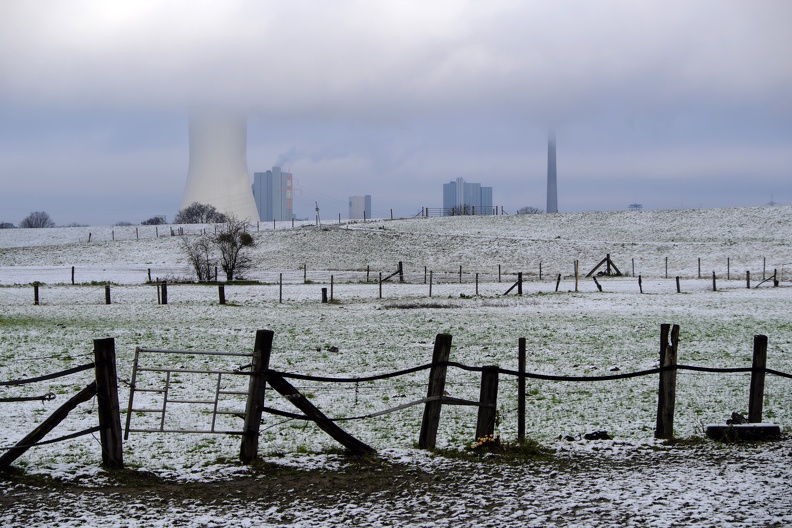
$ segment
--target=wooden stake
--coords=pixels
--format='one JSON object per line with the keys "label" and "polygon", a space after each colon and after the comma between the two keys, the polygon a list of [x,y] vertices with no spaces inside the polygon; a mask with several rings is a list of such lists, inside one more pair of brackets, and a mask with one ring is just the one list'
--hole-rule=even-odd
{"label": "wooden stake", "polygon": [[[655,438],[660,439],[673,439],[673,427],[675,400],[676,368],[659,373],[659,380],[657,419],[656,425]],[[660,353],[660,367],[675,367],[677,363],[677,353],[679,329],[678,325],[661,324]]]}
{"label": "wooden stake", "polygon": [[[448,334],[438,334],[435,340],[432,361],[432,366],[430,370],[429,383],[426,397],[442,397],[445,389],[447,365],[439,363],[447,363],[450,356],[452,336]],[[419,449],[434,449],[436,445],[436,438],[442,405],[442,401],[438,399],[425,404],[424,412],[418,444]]]}
{"label": "wooden stake", "polygon": [[497,412],[498,372],[498,366],[484,366],[482,372],[482,378],[480,392],[479,406],[475,438],[477,439],[494,434],[494,430]]}
{"label": "wooden stake", "polygon": [[750,386],[748,412],[749,410],[748,423],[761,423],[762,421],[765,380],[765,374],[764,370],[766,367],[768,338],[764,335],[756,335],[754,339],[752,368]]}
{"label": "wooden stake", "polygon": [[249,380],[248,393],[246,404],[245,419],[239,459],[244,463],[250,463],[256,458],[258,453],[259,433],[261,421],[262,408],[264,404],[268,367],[271,354],[274,332],[270,330],[258,330],[256,334],[252,362],[252,372]]}
{"label": "wooden stake", "polygon": [[518,443],[523,444],[525,437],[525,424],[526,404],[525,400],[526,392],[526,379],[524,375],[526,371],[526,338],[522,337],[518,342],[518,406],[517,410],[518,414],[518,430],[517,435]]}
{"label": "wooden stake", "polygon": [[221,305],[225,305],[226,303],[225,292],[224,285],[218,285],[219,304]]}
{"label": "wooden stake", "polygon": [[105,301],[106,305],[110,305],[111,303],[111,296],[110,285],[105,285]]}
{"label": "wooden stake", "polygon": [[96,390],[102,450],[103,466],[110,468],[123,468],[122,436],[118,395],[115,345],[114,338],[94,339],[94,347],[96,382]]}

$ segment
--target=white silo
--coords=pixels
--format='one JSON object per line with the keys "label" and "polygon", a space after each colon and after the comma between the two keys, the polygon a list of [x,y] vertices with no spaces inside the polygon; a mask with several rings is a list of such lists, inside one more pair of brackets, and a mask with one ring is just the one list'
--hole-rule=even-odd
{"label": "white silo", "polygon": [[189,122],[189,163],[188,174],[181,206],[183,208],[195,202],[212,205],[221,213],[234,215],[241,220],[255,221],[259,218],[249,179],[246,158],[247,130],[245,116],[213,110],[209,111],[205,110],[191,114]]}

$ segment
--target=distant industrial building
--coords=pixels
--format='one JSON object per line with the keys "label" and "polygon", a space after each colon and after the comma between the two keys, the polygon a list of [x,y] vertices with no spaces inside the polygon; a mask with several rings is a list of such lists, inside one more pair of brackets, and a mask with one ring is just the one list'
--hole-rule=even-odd
{"label": "distant industrial building", "polygon": [[551,133],[548,140],[548,155],[547,178],[547,198],[546,213],[558,213],[557,190],[556,149],[555,135]]}
{"label": "distant industrial building", "polygon": [[630,212],[631,211],[641,211],[644,209],[643,208],[642,204],[638,203],[632,203],[634,204],[630,204],[628,208]]}
{"label": "distant industrial building", "polygon": [[443,203],[444,215],[477,214],[493,214],[494,210],[493,205],[493,187],[483,187],[480,183],[466,183],[462,177],[443,185]]}
{"label": "distant industrial building", "polygon": [[364,196],[353,196],[349,198],[349,220],[372,219],[371,200],[371,195],[366,195]]}
{"label": "distant industrial building", "polygon": [[254,181],[252,187],[253,195],[258,212],[259,220],[264,221],[289,221],[293,219],[293,208],[292,204],[293,190],[293,179],[291,173],[283,172],[280,167],[275,166],[272,170],[254,173]]}

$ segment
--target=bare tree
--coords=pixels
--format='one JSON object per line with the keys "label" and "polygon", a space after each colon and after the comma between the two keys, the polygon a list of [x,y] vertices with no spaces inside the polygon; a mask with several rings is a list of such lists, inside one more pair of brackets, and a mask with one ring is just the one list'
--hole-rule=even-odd
{"label": "bare tree", "polygon": [[520,208],[517,212],[517,214],[542,214],[544,211],[541,209],[531,206],[525,206],[527,207]]}
{"label": "bare tree", "polygon": [[195,202],[179,210],[175,217],[173,223],[178,224],[211,223],[221,223],[226,222],[227,218],[225,214],[221,213],[212,205]]}
{"label": "bare tree", "polygon": [[38,211],[30,213],[30,214],[20,222],[20,227],[25,228],[50,228],[55,226],[54,221],[50,218],[49,214],[43,211]]}
{"label": "bare tree", "polygon": [[191,240],[186,237],[182,237],[182,242],[184,251],[196,274],[198,282],[206,282],[211,280],[213,275],[212,270],[215,266],[215,261],[212,256],[212,242],[208,235],[201,235],[197,238]]}
{"label": "bare tree", "polygon": [[248,223],[228,214],[227,220],[218,230],[216,234],[210,235],[211,241],[220,253],[219,263],[226,275],[227,281],[233,281],[235,274],[240,274],[250,268],[252,264],[252,258],[244,251],[255,244],[253,237],[247,231]]}

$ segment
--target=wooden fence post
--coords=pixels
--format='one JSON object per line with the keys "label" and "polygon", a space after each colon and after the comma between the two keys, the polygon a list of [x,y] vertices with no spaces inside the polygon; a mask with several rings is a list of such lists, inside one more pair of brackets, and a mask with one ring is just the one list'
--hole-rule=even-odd
{"label": "wooden fence post", "polygon": [[599,292],[603,292],[602,287],[599,283],[595,275],[592,278]]}
{"label": "wooden fence post", "polygon": [[517,410],[518,414],[517,429],[517,437],[518,443],[523,444],[525,437],[525,424],[526,404],[525,400],[526,388],[526,379],[524,375],[526,371],[526,338],[523,337],[518,340],[518,405]]}
{"label": "wooden fence post", "polygon": [[762,419],[765,379],[765,370],[766,366],[768,338],[764,335],[756,335],[754,339],[752,368],[750,386],[748,413],[748,423],[761,423]]}
{"label": "wooden fence post", "polygon": [[665,277],[667,280],[668,276],[668,257],[665,257]]}
{"label": "wooden fence post", "polygon": [[501,264],[499,264],[498,267],[498,281],[500,284],[501,280]]}
{"label": "wooden fence post", "polygon": [[730,280],[730,257],[727,257],[727,280]]}
{"label": "wooden fence post", "polygon": [[240,460],[244,463],[249,463],[257,458],[262,409],[264,402],[268,368],[272,347],[274,332],[270,330],[257,330],[256,335],[252,361],[252,370],[249,382],[246,406],[244,428],[240,451]]}
{"label": "wooden fence post", "polygon": [[161,304],[166,305],[168,304],[167,291],[167,281],[162,281],[161,286]]}
{"label": "wooden fence post", "polygon": [[676,289],[677,293],[681,293],[680,282],[680,277],[678,276],[677,275],[675,279],[676,281]]}
{"label": "wooden fence post", "polygon": [[330,293],[329,300],[332,302],[334,299],[334,277],[335,276],[331,275],[330,280]]}
{"label": "wooden fence post", "polygon": [[444,395],[447,365],[438,363],[448,362],[450,356],[452,336],[448,334],[438,334],[435,339],[433,354],[428,386],[427,397],[437,397],[438,399],[426,403],[420,431],[418,446],[421,449],[434,449],[436,445],[436,438],[442,405],[440,398]]}
{"label": "wooden fence post", "polygon": [[749,289],[750,289],[750,272],[748,269],[746,272],[746,288]]}
{"label": "wooden fence post", "polygon": [[476,273],[475,276],[475,295],[478,296],[479,294],[479,273]]}
{"label": "wooden fence post", "polygon": [[73,265],[71,268],[71,284],[74,285],[75,283],[75,268]]}
{"label": "wooden fence post", "polygon": [[517,287],[517,293],[518,295],[522,295],[522,287],[523,279],[522,272],[518,272]]}
{"label": "wooden fence post", "polygon": [[575,259],[574,264],[575,285],[575,292],[578,292],[578,279],[579,265],[579,261]]}
{"label": "wooden fence post", "polygon": [[105,285],[105,303],[108,305],[112,304],[111,303],[111,294],[110,285]]}
{"label": "wooden fence post", "polygon": [[34,296],[34,305],[39,305],[39,284],[38,280],[33,282]]}
{"label": "wooden fence post", "polygon": [[103,466],[110,468],[123,468],[122,436],[118,395],[115,344],[113,338],[94,339],[94,349],[96,380],[96,390],[102,452]]}
{"label": "wooden fence post", "polygon": [[643,292],[642,285],[642,276],[640,275],[638,275],[638,279],[639,291],[642,295]]}
{"label": "wooden fence post", "polygon": [[716,282],[716,275],[714,270],[712,273],[712,289],[713,291],[717,291]]}
{"label": "wooden fence post", "polygon": [[218,285],[219,304],[221,305],[225,305],[226,303],[225,292],[224,285]]}
{"label": "wooden fence post", "polygon": [[482,377],[476,431],[475,440],[490,435],[494,435],[494,431],[497,411],[497,403],[498,379],[499,370],[497,366],[484,366],[482,372]]}
{"label": "wooden fence post", "polygon": [[678,325],[662,324],[660,340],[660,367],[670,367],[670,369],[659,373],[658,405],[655,438],[660,439],[673,439],[673,427],[675,400],[676,371],[679,327]]}
{"label": "wooden fence post", "polygon": [[321,302],[323,303],[327,303],[328,301],[328,290],[326,287],[322,287],[324,288],[321,288]]}
{"label": "wooden fence post", "polygon": [[460,265],[459,270],[459,282],[461,285],[462,281],[462,265]]}
{"label": "wooden fence post", "polygon": [[379,299],[382,299],[382,272],[379,272]]}
{"label": "wooden fence post", "polygon": [[433,272],[431,271],[429,271],[429,296],[431,299],[432,295],[433,275]]}
{"label": "wooden fence post", "polygon": [[561,274],[559,273],[557,277],[556,285],[555,288],[555,292],[558,292],[561,280]]}
{"label": "wooden fence post", "polygon": [[282,293],[283,287],[283,282],[282,273],[279,273],[279,303],[283,303],[283,297]]}
{"label": "wooden fence post", "polygon": [[539,279],[541,282],[542,278],[542,262],[540,262],[539,265]]}
{"label": "wooden fence post", "polygon": [[700,280],[701,276],[701,259],[699,256],[698,261],[698,277]]}
{"label": "wooden fence post", "polygon": [[403,265],[402,261],[399,261],[398,264],[398,268],[399,280],[402,284],[404,281],[403,269]]}

